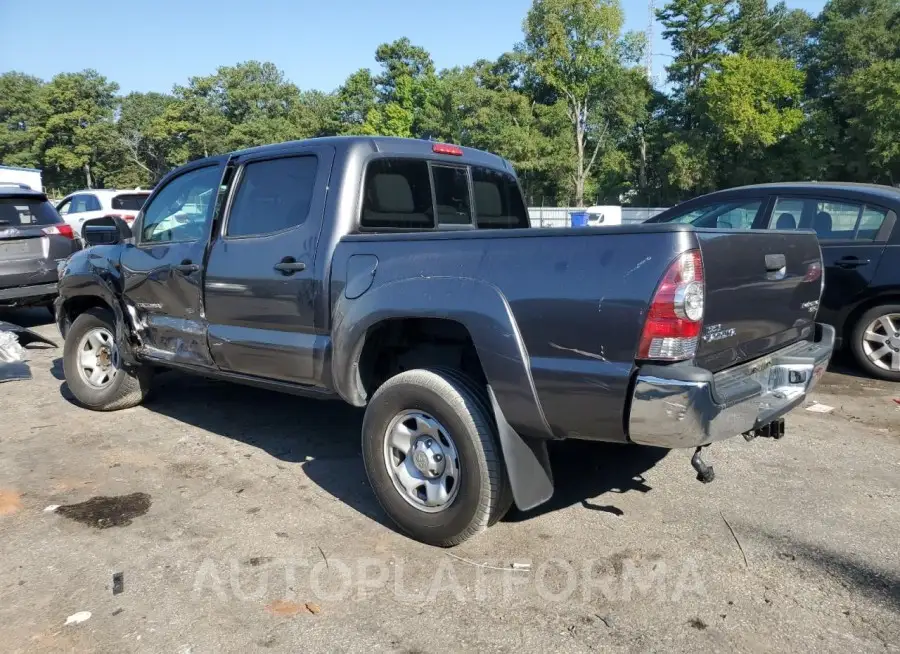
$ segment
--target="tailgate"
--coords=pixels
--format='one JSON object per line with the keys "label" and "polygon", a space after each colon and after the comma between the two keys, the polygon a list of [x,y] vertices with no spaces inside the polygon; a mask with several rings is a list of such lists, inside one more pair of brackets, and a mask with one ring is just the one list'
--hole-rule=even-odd
{"label": "tailgate", "polygon": [[823,283],[821,253],[816,234],[810,231],[743,231],[697,230],[703,261],[706,296],[702,333],[696,356],[696,364],[714,372],[761,356],[812,334]]}
{"label": "tailgate", "polygon": [[49,261],[49,237],[30,233],[32,230],[18,229],[14,237],[9,230],[0,229],[0,288],[7,288],[48,283],[57,281],[57,273],[54,262]]}

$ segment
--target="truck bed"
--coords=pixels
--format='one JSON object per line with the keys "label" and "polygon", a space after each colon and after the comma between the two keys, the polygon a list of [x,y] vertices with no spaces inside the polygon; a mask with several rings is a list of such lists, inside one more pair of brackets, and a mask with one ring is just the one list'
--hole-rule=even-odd
{"label": "truck bed", "polygon": [[[821,281],[804,281],[809,267],[821,261],[814,233],[711,231],[676,224],[600,228],[445,231],[426,233],[362,234],[344,236],[334,252],[330,290],[334,316],[341,317],[347,304],[360,301],[358,274],[372,285],[363,293],[370,294],[391,286],[396,294],[416,280],[442,278],[464,280],[492,287],[508,304],[518,333],[497,334],[500,339],[522,338],[533,386],[543,412],[544,423],[515,415],[513,427],[521,433],[534,436],[547,425],[554,437],[627,442],[625,411],[634,374],[637,347],[650,299],[668,266],[679,253],[699,246],[703,254],[708,288],[707,327],[695,362],[714,372],[751,359],[810,335],[815,314],[806,308],[819,297]],[[786,270],[766,273],[765,254],[784,255]],[[451,297],[446,299],[446,318],[464,320]],[[473,291],[469,308],[473,316],[487,311]],[[359,256],[373,258],[374,271],[353,265]],[[479,348],[479,358],[493,357],[495,353]],[[354,289],[349,300],[345,290],[349,285]]]}

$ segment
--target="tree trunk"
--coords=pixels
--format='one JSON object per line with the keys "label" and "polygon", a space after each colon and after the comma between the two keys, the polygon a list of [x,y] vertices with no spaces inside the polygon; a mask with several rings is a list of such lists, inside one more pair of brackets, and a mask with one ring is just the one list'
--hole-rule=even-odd
{"label": "tree trunk", "polygon": [[638,184],[642,194],[646,194],[648,184],[647,181],[647,143],[645,134],[643,128],[640,131],[640,139],[639,150],[640,154]]}
{"label": "tree trunk", "polygon": [[575,182],[575,207],[584,207],[585,166],[585,145],[584,141],[585,135],[580,108],[576,108],[575,117],[576,154],[577,156]]}
{"label": "tree trunk", "polygon": [[86,179],[86,184],[88,189],[93,189],[93,183],[90,165],[89,163],[85,163],[83,167]]}

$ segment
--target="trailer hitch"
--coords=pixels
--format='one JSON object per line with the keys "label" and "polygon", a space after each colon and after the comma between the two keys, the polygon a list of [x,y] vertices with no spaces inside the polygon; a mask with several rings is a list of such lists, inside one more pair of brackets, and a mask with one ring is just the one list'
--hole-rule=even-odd
{"label": "trailer hitch", "polygon": [[758,437],[771,438],[778,440],[785,436],[785,420],[781,418],[753,430],[748,431],[743,434],[745,440],[749,442]]}
{"label": "trailer hitch", "polygon": [[701,457],[701,452],[704,447],[708,447],[708,445],[697,447],[691,459],[691,465],[697,472],[697,480],[703,483],[711,483],[715,478],[715,473],[712,465],[708,465],[704,463]]}

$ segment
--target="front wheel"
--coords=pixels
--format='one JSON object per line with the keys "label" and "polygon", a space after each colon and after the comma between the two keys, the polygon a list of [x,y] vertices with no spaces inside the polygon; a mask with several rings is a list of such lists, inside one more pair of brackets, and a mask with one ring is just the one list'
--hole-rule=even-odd
{"label": "front wheel", "polygon": [[115,319],[109,311],[100,309],[89,309],[77,317],[66,334],[63,359],[64,374],[68,386],[78,402],[90,409],[101,411],[111,411],[133,407],[141,403],[149,391],[152,370],[146,366],[127,368],[122,364],[115,339]]}
{"label": "front wheel", "polygon": [[383,384],[372,397],[366,412],[363,427],[363,457],[369,481],[378,500],[388,515],[404,532],[424,543],[446,547],[457,545],[486,528],[501,517],[510,507],[508,482],[491,413],[484,395],[473,381],[454,371],[417,369],[400,373]]}
{"label": "front wheel", "polygon": [[857,322],[853,332],[851,346],[856,359],[863,369],[872,376],[891,381],[900,381],[900,304],[876,306],[863,314]]}

